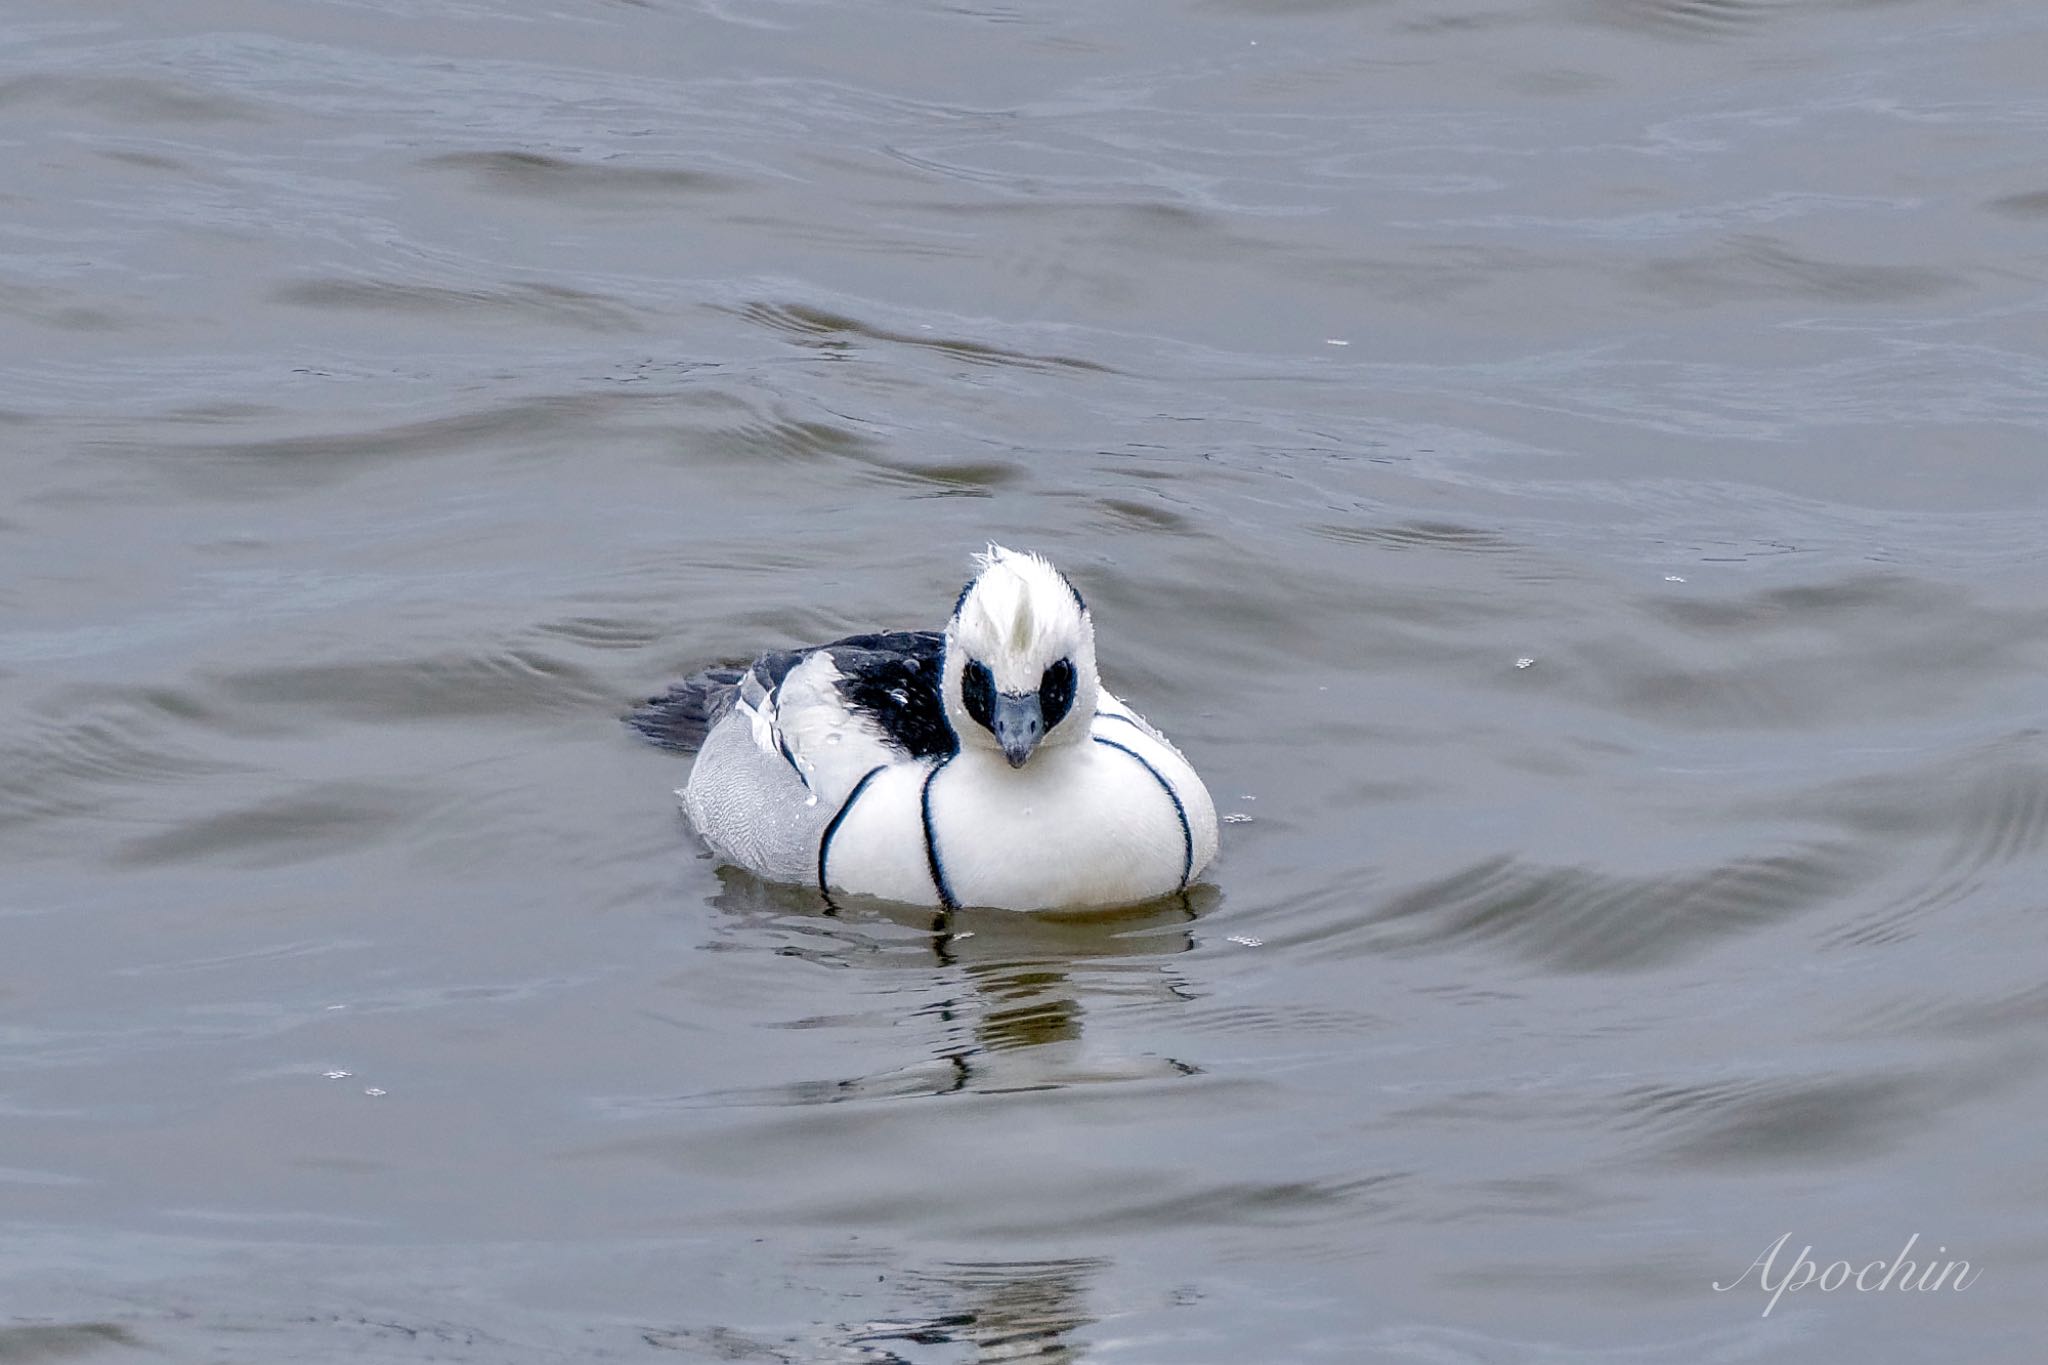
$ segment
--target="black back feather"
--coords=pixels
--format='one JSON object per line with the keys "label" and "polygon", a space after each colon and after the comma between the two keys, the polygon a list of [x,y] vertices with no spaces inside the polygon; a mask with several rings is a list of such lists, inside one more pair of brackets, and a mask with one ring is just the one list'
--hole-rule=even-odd
{"label": "black back feather", "polygon": [[851,706],[871,714],[896,744],[915,758],[947,756],[958,751],[958,741],[944,713],[942,690],[944,636],[936,631],[900,631],[855,636],[820,647],[830,653],[841,676],[837,687]]}
{"label": "black back feather", "polygon": [[839,675],[838,690],[849,706],[867,713],[898,746],[917,759],[957,753],[958,742],[945,715],[942,697],[944,635],[928,631],[897,631],[857,635],[810,649],[776,651],[764,654],[747,667],[725,665],[706,669],[655,697],[625,717],[626,723],[659,747],[685,753],[697,750],[712,727],[730,711],[742,680],[751,671],[767,690],[777,689],[792,669],[816,652],[828,652]]}

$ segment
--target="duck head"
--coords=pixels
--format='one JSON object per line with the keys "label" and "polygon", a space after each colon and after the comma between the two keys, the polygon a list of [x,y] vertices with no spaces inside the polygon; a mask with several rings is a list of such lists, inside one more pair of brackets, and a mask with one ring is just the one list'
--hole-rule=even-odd
{"label": "duck head", "polygon": [[1058,569],[1041,557],[990,545],[986,554],[974,556],[979,573],[964,587],[946,631],[943,686],[946,714],[963,747],[1000,752],[1012,768],[1021,768],[1041,749],[1087,740],[1099,693],[1092,620],[1080,594]]}

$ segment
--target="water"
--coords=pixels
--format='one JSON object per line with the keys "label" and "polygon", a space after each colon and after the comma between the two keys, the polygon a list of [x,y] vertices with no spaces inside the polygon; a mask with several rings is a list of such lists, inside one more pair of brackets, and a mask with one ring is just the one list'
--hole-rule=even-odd
{"label": "water", "polygon": [[[2043,554],[2048,320],[2048,20],[2030,0],[1791,5],[1749,0],[1137,4],[221,3],[23,3],[0,19],[0,866],[0,1359],[1360,1362],[2032,1361],[2044,1332],[2048,586]],[[1095,606],[1107,677],[1188,749],[1229,817],[1222,863],[1192,904],[1083,921],[849,909],[721,871],[694,854],[668,795],[684,770],[616,723],[628,704],[704,662],[875,627],[935,625],[988,537],[1052,553]],[[1719,1291],[1789,1233],[1779,1262],[1968,1259],[1965,1291]]]}

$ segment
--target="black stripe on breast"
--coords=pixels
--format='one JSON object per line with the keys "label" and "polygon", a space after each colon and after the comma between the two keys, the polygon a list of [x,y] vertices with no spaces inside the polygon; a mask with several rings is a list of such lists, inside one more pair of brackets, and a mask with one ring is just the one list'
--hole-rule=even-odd
{"label": "black stripe on breast", "polygon": [[933,766],[924,779],[920,797],[922,825],[930,874],[941,906],[947,910],[957,909],[958,903],[951,890],[937,845],[932,814],[931,793],[934,780],[951,760],[950,754]]}
{"label": "black stripe on breast", "polygon": [[1179,883],[1180,889],[1185,889],[1192,872],[1193,843],[1192,832],[1183,802],[1171,784],[1150,762],[1135,750],[1115,741],[1095,735],[1095,742],[1123,752],[1133,758],[1157,781],[1172,803],[1183,835],[1184,845],[1183,869]]}
{"label": "black stripe on breast", "polygon": [[888,765],[876,765],[863,775],[826,827],[821,838],[818,861],[818,884],[821,892],[828,893],[830,889],[827,871],[830,848],[837,831],[869,784]]}

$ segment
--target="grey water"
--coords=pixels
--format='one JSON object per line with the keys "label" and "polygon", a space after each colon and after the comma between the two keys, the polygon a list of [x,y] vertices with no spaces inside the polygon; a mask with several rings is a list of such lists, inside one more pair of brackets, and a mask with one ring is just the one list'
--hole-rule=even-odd
{"label": "grey water", "polygon": [[[12,0],[0,34],[0,1360],[972,1362],[2023,1362],[2048,1333],[2048,12],[2035,0],[557,0]],[[619,714],[702,664],[876,627],[935,627],[988,539],[1049,553],[1089,596],[1107,679],[1185,748],[1230,818],[1218,867],[1189,901],[1081,919],[824,905],[705,861],[673,806],[686,762],[634,741]],[[1794,1263],[1887,1262],[1969,1262],[1965,1287],[1795,1286]]]}

